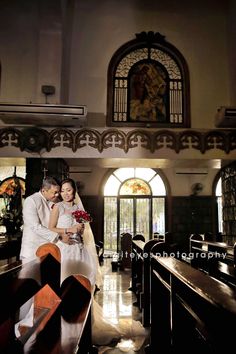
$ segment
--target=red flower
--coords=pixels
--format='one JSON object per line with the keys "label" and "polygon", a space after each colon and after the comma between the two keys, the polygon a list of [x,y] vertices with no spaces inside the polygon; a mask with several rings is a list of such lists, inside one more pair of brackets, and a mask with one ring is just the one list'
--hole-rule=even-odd
{"label": "red flower", "polygon": [[81,210],[77,210],[73,212],[72,213],[73,217],[75,218],[76,222],[81,223],[85,223],[93,221],[92,220],[92,216],[91,218],[90,214],[85,211]]}

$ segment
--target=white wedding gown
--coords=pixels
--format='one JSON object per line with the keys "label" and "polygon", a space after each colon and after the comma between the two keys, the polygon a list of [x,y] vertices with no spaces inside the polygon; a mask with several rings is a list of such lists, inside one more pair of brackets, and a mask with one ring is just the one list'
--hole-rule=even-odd
{"label": "white wedding gown", "polygon": [[[86,223],[83,235],[84,245],[83,249],[79,248],[78,244],[69,245],[59,241],[57,244],[61,252],[61,282],[67,277],[73,274],[81,274],[87,277],[90,281],[94,290],[96,284],[101,287],[101,274],[97,256],[93,234],[89,223]],[[141,336],[143,339],[142,344],[147,334],[145,330],[139,321],[124,321],[116,325],[113,324],[107,320],[105,320],[100,305],[93,298],[92,307],[92,336],[93,344],[101,346],[107,345],[114,340],[118,340],[123,337],[128,338]],[[69,208],[62,202],[58,203],[59,211],[59,217],[57,227],[68,228],[74,225],[75,221],[71,213],[79,206],[80,210],[84,210],[82,203],[79,200],[79,204],[72,206],[74,207]]]}
{"label": "white wedding gown", "polygon": [[[61,252],[61,284],[64,279],[73,274],[79,273],[87,277],[90,281],[92,286],[95,285],[98,272],[98,264],[96,251],[95,244],[92,248],[91,241],[91,237],[89,234],[91,229],[89,223],[85,223],[85,227],[83,235],[83,239],[84,247],[81,249],[77,243],[70,245],[58,240],[57,245]],[[60,201],[57,205],[59,211],[59,215],[57,225],[58,228],[69,228],[76,224],[76,222],[72,215],[72,212],[79,208],[76,203],[72,207],[68,207],[67,205]]]}

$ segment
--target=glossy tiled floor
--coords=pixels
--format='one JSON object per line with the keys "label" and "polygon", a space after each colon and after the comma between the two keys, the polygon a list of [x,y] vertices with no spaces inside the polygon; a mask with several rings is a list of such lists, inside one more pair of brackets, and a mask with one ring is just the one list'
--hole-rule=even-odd
{"label": "glossy tiled floor", "polygon": [[[103,284],[98,292],[96,293],[95,298],[102,307],[103,309],[103,316],[115,324],[125,321],[131,324],[132,320],[141,321],[141,314],[138,308],[132,305],[136,300],[135,296],[129,289],[131,285],[131,274],[130,269],[126,269],[123,271],[112,272],[111,263],[111,258],[105,258],[104,263],[101,268],[103,276]],[[145,340],[140,338],[143,343],[139,350],[135,350],[135,342],[132,340],[122,340],[112,348],[99,348],[99,353],[115,354],[126,353],[130,354],[134,353],[139,354],[144,354],[145,352],[144,348],[148,343],[148,335]]]}

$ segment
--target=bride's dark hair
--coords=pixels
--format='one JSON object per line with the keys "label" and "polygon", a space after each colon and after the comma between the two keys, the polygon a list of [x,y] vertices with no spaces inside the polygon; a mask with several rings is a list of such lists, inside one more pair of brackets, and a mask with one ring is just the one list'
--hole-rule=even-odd
{"label": "bride's dark hair", "polygon": [[74,199],[77,191],[77,189],[76,184],[74,180],[70,178],[65,178],[67,179],[62,180],[60,184],[60,188],[62,188],[62,187],[65,183],[69,183],[71,186],[73,190],[73,193]]}

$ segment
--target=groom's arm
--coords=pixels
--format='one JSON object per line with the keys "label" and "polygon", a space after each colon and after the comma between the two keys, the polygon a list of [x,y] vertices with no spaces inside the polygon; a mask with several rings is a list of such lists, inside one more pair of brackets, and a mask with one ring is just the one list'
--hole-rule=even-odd
{"label": "groom's arm", "polygon": [[24,225],[34,233],[41,237],[46,241],[44,242],[54,242],[58,237],[58,233],[55,232],[48,229],[47,227],[43,226],[39,217],[36,203],[35,202],[32,198],[27,198],[24,202],[23,213]]}

